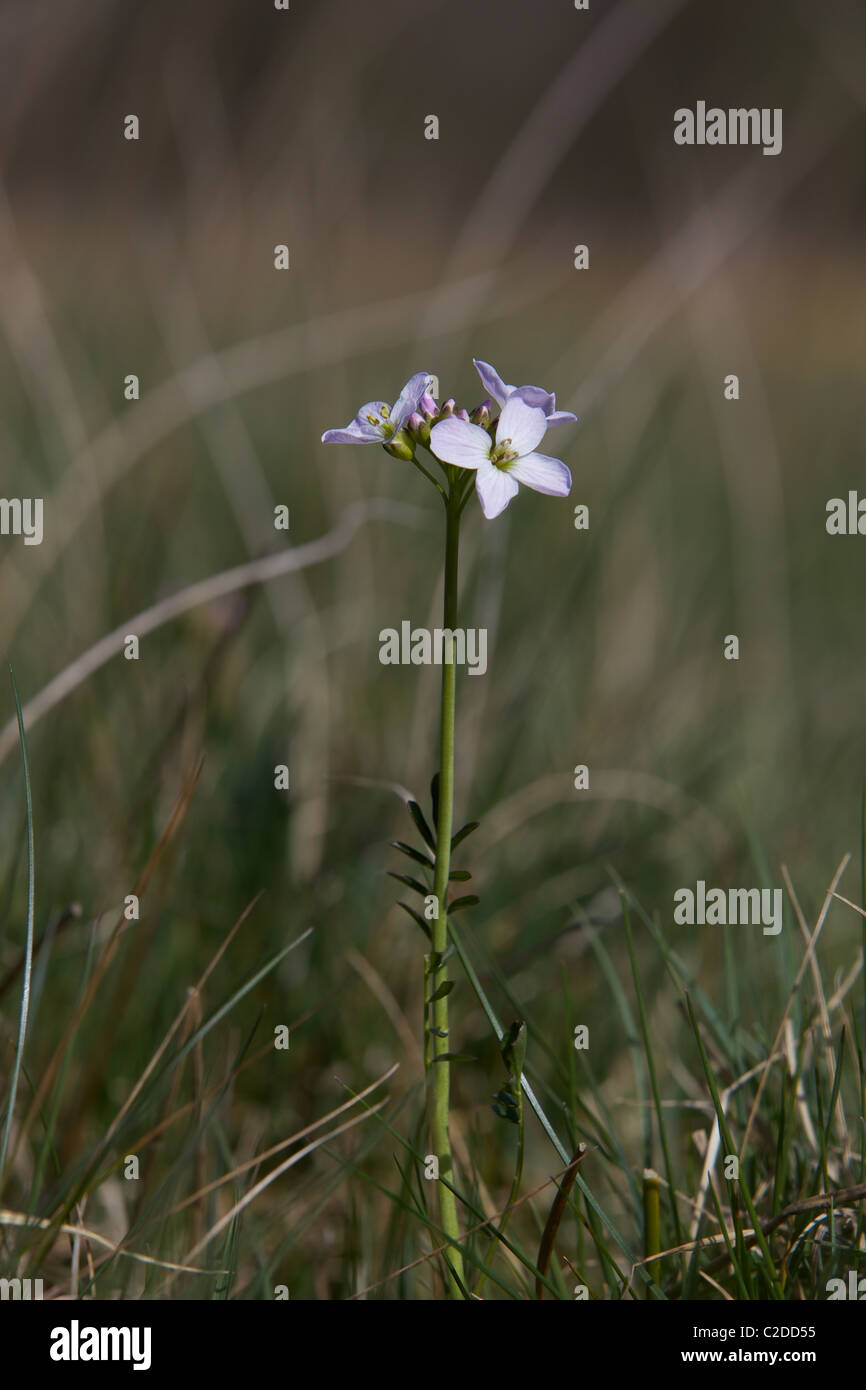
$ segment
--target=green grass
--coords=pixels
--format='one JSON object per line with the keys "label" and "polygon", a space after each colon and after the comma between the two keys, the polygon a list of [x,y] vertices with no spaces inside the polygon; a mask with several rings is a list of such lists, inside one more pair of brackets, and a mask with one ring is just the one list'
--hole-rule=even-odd
{"label": "green grass", "polygon": [[[460,621],[492,632],[488,676],[458,681],[456,816],[481,822],[458,852],[481,902],[458,916],[450,966],[453,1051],[453,1131],[466,1289],[491,1299],[572,1299],[579,1284],[594,1298],[824,1298],[827,1279],[863,1269],[864,1022],[861,813],[866,752],[857,652],[863,569],[855,543],[823,534],[824,501],[847,490],[860,387],[837,373],[825,388],[836,431],[818,436],[797,356],[776,343],[765,383],[782,459],[784,512],[735,470],[751,448],[746,425],[736,460],[719,437],[704,385],[678,356],[674,329],[655,362],[659,380],[643,412],[615,387],[561,443],[591,530],[574,532],[570,507],[525,492],[495,527],[466,511]],[[291,545],[316,539],[352,500],[388,496],[420,508],[420,524],[371,520],[329,561],[188,613],[145,637],[138,664],[113,657],[28,730],[25,796],[12,752],[0,766],[0,1035],[4,1145],[0,1273],[45,1278],[47,1294],[105,1298],[274,1298],[441,1298],[448,1251],[423,1167],[427,1151],[421,1031],[424,941],[387,872],[403,867],[389,842],[418,840],[394,783],[425,803],[435,754],[436,671],[379,666],[378,630],[435,613],[441,550],[439,507],[417,475],[377,450],[320,450],[319,433],[439,354],[434,342],[420,364],[397,350],[238,394],[231,400],[273,498],[292,507]],[[262,541],[250,547],[192,413],[154,438],[115,486],[106,483],[73,540],[50,556],[4,548],[3,638],[25,704],[104,634],[172,592],[285,543],[260,519]],[[569,395],[592,366],[556,293],[540,290],[538,304],[478,330],[476,353]],[[671,895],[681,885],[781,886],[788,869],[784,931],[675,927]],[[8,374],[7,433],[17,442],[8,494],[52,493],[59,480],[33,421],[40,408]],[[523,1167],[514,1208],[503,1223],[517,1168],[518,1128],[491,1108],[506,1081],[500,1037],[516,1019],[527,1021]],[[586,1145],[543,1272],[538,1269],[557,1188],[580,1144]],[[660,1174],[658,1248],[646,1243],[643,1169]],[[830,882],[844,854],[852,855],[829,907],[812,961],[803,961]],[[145,334],[137,359],[143,380],[159,381],[169,370]],[[35,938],[27,1036],[19,1028],[30,935]],[[98,398],[87,403],[94,434],[112,421]],[[721,659],[726,633],[741,634],[740,663]],[[590,792],[573,791],[571,768],[590,765]],[[291,766],[291,793],[274,791],[276,764]],[[722,1137],[710,1174],[702,1171],[717,1119]],[[834,372],[830,329],[812,350]],[[39,869],[35,904],[28,878],[34,830]],[[753,588],[764,563],[780,566],[772,586]],[[474,392],[470,367],[442,390]],[[739,1181],[724,1180],[724,1155],[739,1155]],[[92,351],[109,363],[124,344],[104,341]],[[122,915],[130,893],[141,896],[140,921]],[[589,1050],[574,1050],[576,1024],[590,1028]],[[551,375],[571,353],[573,382]],[[273,1047],[278,1026],[291,1030],[288,1050]]]}

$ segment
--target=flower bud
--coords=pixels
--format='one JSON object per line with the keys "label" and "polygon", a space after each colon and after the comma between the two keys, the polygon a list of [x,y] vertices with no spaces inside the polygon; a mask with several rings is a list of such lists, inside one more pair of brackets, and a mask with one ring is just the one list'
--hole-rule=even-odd
{"label": "flower bud", "polygon": [[439,415],[440,420],[454,415],[455,411],[455,402],[453,398],[448,398],[440,408]]}
{"label": "flower bud", "polygon": [[456,413],[456,417],[466,422],[470,422],[470,418],[468,412],[465,408],[460,408]]}
{"label": "flower bud", "polygon": [[401,429],[383,446],[386,451],[394,457],[406,461],[414,461],[415,453],[413,442],[405,430]]}
{"label": "flower bud", "polygon": [[426,392],[422,396],[419,403],[421,412],[431,421],[436,418],[439,412],[437,404],[433,396]]}
{"label": "flower bud", "polygon": [[417,412],[413,412],[405,424],[404,428],[411,439],[421,443],[426,446],[430,438],[430,422]]}
{"label": "flower bud", "polygon": [[491,411],[493,403],[488,399],[476,407],[469,415],[470,422],[478,425],[482,428],[486,429],[490,422]]}

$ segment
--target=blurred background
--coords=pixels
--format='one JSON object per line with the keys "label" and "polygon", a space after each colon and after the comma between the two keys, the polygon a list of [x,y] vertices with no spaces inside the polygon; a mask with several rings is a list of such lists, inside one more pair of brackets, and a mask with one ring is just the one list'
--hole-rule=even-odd
{"label": "blurred background", "polygon": [[[637,1171],[646,1157],[627,1044],[584,926],[595,923],[623,988],[630,986],[616,884],[625,882],[720,1007],[766,1048],[778,1022],[767,993],[784,998],[800,956],[793,913],[780,936],[674,927],[671,894],[681,885],[780,886],[786,864],[811,924],[843,854],[855,856],[839,890],[859,902],[865,736],[862,676],[864,538],[826,535],[826,503],[864,481],[866,17],[858,3],[620,1],[577,12],[569,0],[435,0],[270,4],[4,0],[0,10],[0,495],[45,498],[44,544],[0,537],[0,639],[27,705],[63,672],[72,676],[28,718],[37,850],[36,928],[54,930],[31,1017],[26,1067],[36,1079],[62,1037],[90,967],[203,757],[191,799],[66,1057],[57,1142],[58,1172],[104,1132],[187,995],[240,913],[263,894],[207,983],[205,1014],[307,927],[315,931],[208,1036],[202,1065],[212,1085],[286,1023],[292,1044],[234,1076],[199,1153],[205,1178],[293,1132],[400,1061],[389,1090],[418,1124],[423,943],[385,873],[404,869],[388,841],[413,838],[402,789],[426,805],[437,751],[438,670],[379,665],[380,628],[435,625],[441,600],[442,518],[437,496],[414,470],[375,448],[321,446],[320,435],[424,369],[469,409],[483,397],[471,358],[491,361],[507,382],[540,384],[581,417],[546,440],[575,476],[569,503],[525,492],[493,523],[470,503],[462,544],[461,625],[488,628],[488,674],[459,681],[457,818],[482,822],[458,855],[482,901],[463,918],[467,946],[501,1016],[529,1020],[530,1054],[556,1123],[582,1136],[580,1105],[557,1112],[555,1085],[579,1021],[591,1026],[590,1067]],[[248,1213],[235,1293],[261,1297],[277,1278],[299,1297],[347,1297],[386,1275],[373,1252],[381,1197],[350,1168],[393,1178],[392,1139],[368,1127],[312,1157]],[[194,607],[142,637],[140,661],[80,662],[99,640],[190,584],[333,531],[347,505],[384,498],[403,505],[362,524],[323,561]],[[489,1106],[505,1075],[483,1012],[464,984],[451,995],[456,1049],[477,1059],[455,1070],[456,1125],[493,1207],[506,1201],[512,1135]],[[23,778],[8,681],[0,721],[0,975],[20,962],[26,902]],[[783,151],[675,146],[673,111],[696,104],[783,108]],[[680,1027],[657,949],[638,940],[656,1044],[672,1094],[688,1090]],[[828,980],[855,962],[861,935],[857,914],[836,903],[823,933]],[[119,1239],[132,1220],[116,1177],[92,1198],[92,1221]],[[537,1127],[528,1137],[527,1188],[552,1173],[556,1159]],[[14,1047],[20,976],[0,996],[4,1055]],[[289,765],[291,792],[274,790],[274,765]],[[290,507],[289,535],[273,528],[275,505]],[[574,765],[590,767],[590,790],[573,790]],[[722,658],[726,635],[739,636],[739,662]],[[140,377],[140,401],[124,399],[124,377]],[[122,138],[127,114],[139,116],[140,140]],[[278,243],[289,246],[290,270],[273,269]],[[739,375],[740,400],[723,397],[727,374]],[[589,507],[589,530],[573,526],[578,503]],[[426,1297],[425,1273],[405,1296]]]}

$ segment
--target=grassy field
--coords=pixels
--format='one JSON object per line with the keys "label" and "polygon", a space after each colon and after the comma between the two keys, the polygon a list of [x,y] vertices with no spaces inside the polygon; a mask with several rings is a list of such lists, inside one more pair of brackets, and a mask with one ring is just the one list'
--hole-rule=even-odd
{"label": "grassy field", "polygon": [[[356,399],[397,389],[407,361],[384,358],[347,371],[326,406],[331,372],[289,385],[307,419],[297,427],[282,382],[172,424],[142,400],[115,419],[121,437],[102,457],[123,462],[116,486],[85,491],[89,462],[80,464],[82,522],[72,542],[49,516],[44,550],[6,549],[4,631],[24,704],[103,636],[182,588],[282,545],[266,536],[271,506],[289,504],[294,547],[332,531],[345,506],[393,498],[393,519],[365,521],[330,560],[195,607],[142,638],[138,663],[117,652],[34,723],[29,735],[37,861],[35,963],[26,1052],[4,1184],[4,1205],[48,1223],[43,1232],[5,1228],[9,1266],[44,1273],[51,1288],[105,1297],[271,1297],[279,1284],[296,1297],[436,1295],[435,1220],[423,1178],[422,936],[396,905],[394,840],[414,835],[400,789],[427,805],[439,706],[436,669],[379,665],[380,628],[434,622],[442,536],[437,499],[410,468],[376,449],[327,451],[314,433],[352,413]],[[715,1235],[708,1253],[668,1257],[656,1269],[666,1297],[766,1296],[767,1261],[748,1255],[748,1191],[765,1223],[802,1198],[863,1183],[861,917],[825,896],[829,884],[862,906],[861,792],[866,753],[856,692],[858,540],[825,535],[825,499],[847,490],[860,404],[825,343],[834,435],[820,441],[795,354],[765,376],[766,410],[781,426],[770,459],[753,454],[753,401],[718,406],[707,383],[673,359],[678,323],[654,365],[662,378],[640,412],[609,397],[572,431],[563,451],[576,479],[570,503],[525,494],[494,524],[471,507],[463,545],[462,624],[489,629],[488,674],[459,682],[457,815],[482,821],[459,854],[482,901],[461,919],[461,938],[495,1018],[528,1022],[527,1074],[566,1161],[528,1105],[522,1199],[499,1249],[482,1222],[507,1204],[518,1136],[490,1107],[507,1075],[479,995],[463,977],[452,995],[452,1028],[469,1060],[455,1065],[454,1130],[470,1262],[489,1271],[484,1296],[527,1296],[557,1175],[581,1141],[589,1146],[549,1274],[551,1293],[572,1297],[568,1260],[596,1298],[637,1293],[632,1263],[644,1256],[643,1168],[661,1173],[661,1249]],[[843,1204],[832,1223],[812,1208],[775,1227],[769,1250],[786,1297],[811,1297],[857,1260],[861,1209]],[[8,736],[2,781],[5,1050],[15,1055],[27,886],[22,759]],[[673,891],[696,883],[786,887],[784,931],[675,925]],[[740,1201],[701,1171],[714,1103],[685,998],[689,997],[737,1151],[745,1138]],[[329,1133],[363,1103],[312,1132],[310,1154],[245,1205],[245,1194],[305,1141],[257,1160],[349,1100],[399,1063],[371,1097],[388,1103],[345,1136]],[[479,335],[494,362],[542,332],[568,345],[553,299]],[[21,489],[37,470],[46,496],[57,486],[23,391],[5,425],[16,444]],[[231,490],[248,468],[264,502],[248,545]],[[511,371],[561,388],[554,356]],[[164,433],[127,468],[128,440]],[[211,1274],[173,1273],[135,1258],[200,1266]],[[823,904],[827,913],[813,961],[801,965]],[[60,1230],[58,1222],[116,1243],[122,1254]],[[290,766],[291,792],[274,790],[274,766]],[[574,791],[572,767],[589,765],[589,791]],[[577,500],[590,506],[589,531],[572,526]],[[740,661],[723,660],[727,634],[740,635]],[[719,1216],[740,1241],[726,1261]],[[129,893],[141,895],[140,921],[122,915]],[[474,405],[471,369],[452,388]],[[589,1050],[574,1050],[575,1025],[589,1026]],[[139,1181],[123,1179],[126,1156],[139,1156]],[[274,1049],[276,1026],[290,1028],[289,1049]],[[618,894],[631,905],[632,953]],[[161,366],[135,355],[144,379]]]}
{"label": "grassy field", "polygon": [[[481,823],[455,854],[481,901],[458,916],[451,1005],[452,1132],[468,1297],[513,1298],[824,1299],[828,1280],[864,1268],[864,908],[863,538],[827,535],[826,502],[857,488],[862,470],[863,255],[841,207],[828,245],[792,233],[788,194],[820,199],[822,171],[854,137],[845,121],[801,142],[760,182],[731,162],[717,185],[674,200],[647,152],[656,221],[594,241],[591,274],[573,270],[574,205],[505,219],[493,270],[471,249],[485,228],[483,200],[456,211],[469,163],[449,183],[444,153],[426,152],[452,203],[400,207],[393,233],[362,189],[378,147],[335,138],[351,89],[303,127],[330,159],[273,201],[261,167],[242,166],[246,219],[231,219],[232,181],[190,195],[174,221],[69,205],[67,222],[0,209],[8,294],[0,311],[2,495],[46,499],[43,545],[0,536],[0,637],[24,706],[28,785],[11,680],[0,686],[0,1119],[0,1276],[43,1277],[47,1297],[117,1299],[439,1299],[446,1250],[423,1162],[428,1151],[422,1030],[425,942],[387,873],[408,871],[392,840],[420,843],[406,798],[428,810],[437,754],[439,670],[379,664],[380,629],[437,624],[442,584],[442,508],[414,469],[376,448],[323,447],[320,434],[424,368],[469,409],[482,399],[471,357],[492,361],[507,381],[538,382],[581,418],[546,441],[575,476],[568,502],[525,492],[493,523],[470,502],[461,543],[460,624],[488,630],[488,672],[458,679],[456,818]],[[784,927],[678,925],[673,894],[697,884],[783,890]],[[519,1125],[492,1110],[508,1076],[497,1033],[526,1021],[526,1082]],[[290,274],[271,269],[291,211],[294,217]],[[284,554],[283,572],[265,582],[240,567]],[[28,823],[35,845],[35,896],[28,889]],[[291,510],[287,535],[272,525],[277,505]],[[140,400],[123,399],[129,373],[140,378]],[[727,374],[739,375],[739,400],[724,399]],[[589,530],[574,529],[576,505],[589,507]],[[575,766],[589,767],[589,789],[574,789]]]}

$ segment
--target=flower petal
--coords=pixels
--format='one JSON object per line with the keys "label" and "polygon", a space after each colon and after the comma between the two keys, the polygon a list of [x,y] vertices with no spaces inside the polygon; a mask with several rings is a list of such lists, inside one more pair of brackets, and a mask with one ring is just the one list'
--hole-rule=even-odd
{"label": "flower petal", "polygon": [[502,407],[514,388],[505,384],[493,367],[486,363],[477,359],[473,359],[473,363],[478,373],[486,392]]}
{"label": "flower petal", "polygon": [[370,438],[364,436],[350,426],[344,429],[331,429],[324,432],[321,437],[321,442],[325,444],[334,443],[354,443],[373,442]]}
{"label": "flower petal", "polygon": [[508,467],[508,474],[535,491],[547,495],[562,497],[568,496],[572,485],[572,478],[568,467],[560,460],[534,452],[521,457]]}
{"label": "flower petal", "polygon": [[531,453],[540,442],[546,432],[547,424],[543,410],[529,406],[523,399],[516,395],[511,395],[503,407],[497,426],[496,437],[499,446],[508,438],[519,456]]}
{"label": "flower petal", "polygon": [[430,435],[430,449],[441,461],[470,469],[476,469],[489,460],[492,442],[487,432],[478,426],[452,415],[433,426]]}
{"label": "flower petal", "polygon": [[571,412],[565,411],[554,411],[547,415],[547,422],[548,428],[561,424],[576,422],[578,417]]}
{"label": "flower petal", "polygon": [[385,429],[381,413],[383,409],[388,410],[387,402],[373,401],[362,406],[355,418],[345,429],[334,429],[326,431],[322,436],[322,443],[380,443],[388,437],[388,433]]}
{"label": "flower petal", "polygon": [[536,386],[525,385],[518,388],[514,388],[512,394],[523,400],[532,407],[542,409],[547,418],[555,409],[555,395],[551,394]]}
{"label": "flower petal", "polygon": [[410,414],[419,410],[421,399],[428,391],[433,382],[432,374],[422,373],[415,373],[406,384],[391,411],[391,419],[395,432],[401,428]]}
{"label": "flower petal", "polygon": [[488,519],[492,519],[502,513],[519,490],[517,480],[486,460],[478,469],[476,476],[476,489],[484,516]]}

